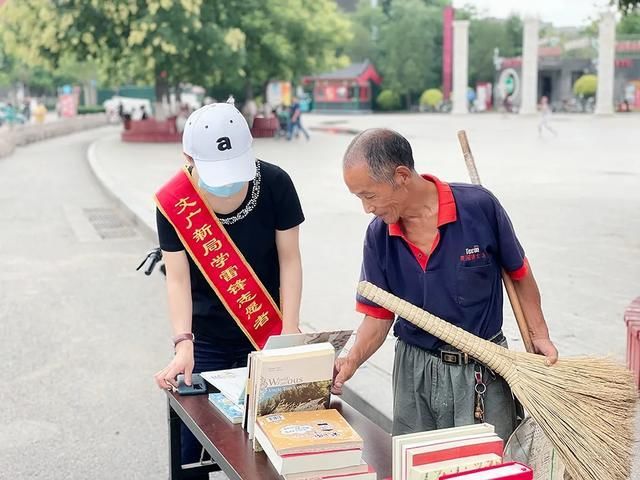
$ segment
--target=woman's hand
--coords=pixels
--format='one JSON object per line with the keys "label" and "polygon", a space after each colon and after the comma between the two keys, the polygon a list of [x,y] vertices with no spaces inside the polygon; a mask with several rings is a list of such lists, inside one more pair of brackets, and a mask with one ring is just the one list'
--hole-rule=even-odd
{"label": "woman's hand", "polygon": [[169,390],[177,386],[176,378],[178,374],[185,374],[185,385],[191,385],[191,378],[194,366],[193,342],[186,340],[177,344],[176,349],[176,354],[168,366],[154,375],[154,379],[158,387],[162,389]]}

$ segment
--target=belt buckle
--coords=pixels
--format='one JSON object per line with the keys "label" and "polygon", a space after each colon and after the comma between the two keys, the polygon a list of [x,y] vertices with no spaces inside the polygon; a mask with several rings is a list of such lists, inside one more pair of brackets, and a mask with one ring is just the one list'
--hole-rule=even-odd
{"label": "belt buckle", "polygon": [[452,352],[441,350],[440,353],[440,358],[443,363],[451,365],[465,365],[469,363],[469,358],[468,354],[461,352]]}

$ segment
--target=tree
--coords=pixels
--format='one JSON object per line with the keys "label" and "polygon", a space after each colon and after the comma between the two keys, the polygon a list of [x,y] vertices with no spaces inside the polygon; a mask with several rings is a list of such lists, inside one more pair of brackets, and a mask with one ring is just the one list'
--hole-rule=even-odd
{"label": "tree", "polygon": [[640,11],[636,10],[622,17],[616,28],[617,34],[626,35],[635,35],[640,34]]}
{"label": "tree", "polygon": [[96,78],[96,67],[86,62],[79,62],[69,58],[63,58],[58,69],[49,69],[39,65],[30,65],[22,61],[17,57],[4,51],[3,46],[0,40],[0,86],[12,88],[22,84],[27,96],[56,96],[57,87],[67,84],[80,83],[85,85]]}
{"label": "tree", "polygon": [[158,100],[164,97],[170,85],[186,82],[203,85],[244,83],[251,92],[251,85],[265,83],[272,76],[290,81],[294,75],[310,73],[348,61],[336,58],[336,48],[348,40],[348,23],[337,11],[331,0],[116,0],[105,2],[98,0],[25,0],[7,4],[0,19],[0,27],[7,47],[30,63],[55,67],[63,56],[69,54],[80,60],[93,59],[105,77],[115,84],[133,81],[155,83]]}
{"label": "tree", "polygon": [[237,77],[233,79],[241,82],[245,87],[246,97],[252,97],[254,87],[264,88],[269,80],[275,79],[293,80],[303,75],[345,66],[350,62],[346,55],[336,55],[337,51],[351,40],[350,23],[346,17],[338,11],[335,2],[328,0],[221,0],[234,13],[229,15],[230,24],[241,32],[243,40],[239,50],[242,54]]}
{"label": "tree", "polygon": [[522,51],[522,38],[523,26],[519,17],[512,15],[505,20],[490,18],[478,18],[476,10],[472,10],[467,12],[470,19],[469,38],[469,84],[473,85],[478,82],[493,82],[495,75],[494,52],[497,47],[500,57],[511,57],[520,55]]}
{"label": "tree", "polygon": [[618,0],[617,3],[618,7],[623,14],[628,14],[633,12],[637,12],[637,11],[640,6],[640,0]]}
{"label": "tree", "polygon": [[573,86],[574,93],[580,97],[590,97],[595,95],[597,90],[597,76],[592,74],[583,75],[577,79]]}
{"label": "tree", "polygon": [[397,93],[389,89],[387,89],[380,92],[376,99],[376,102],[380,109],[385,111],[392,110],[399,108],[401,102],[399,97]]}
{"label": "tree", "polygon": [[432,88],[433,89],[428,89],[423,92],[420,98],[420,107],[428,107],[433,110],[442,103],[444,97],[442,92],[438,89]]}
{"label": "tree", "polygon": [[384,82],[384,86],[405,97],[407,106],[411,105],[413,95],[421,93],[425,87],[441,84],[441,74],[442,54],[439,40],[442,35],[442,8],[426,6],[422,0],[405,0],[391,3],[388,16],[381,22],[377,41],[375,62],[381,72]]}

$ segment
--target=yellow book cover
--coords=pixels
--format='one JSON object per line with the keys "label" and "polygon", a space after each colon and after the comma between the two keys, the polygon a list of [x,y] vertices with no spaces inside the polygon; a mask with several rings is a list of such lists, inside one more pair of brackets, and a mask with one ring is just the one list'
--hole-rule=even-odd
{"label": "yellow book cover", "polygon": [[337,450],[362,449],[363,440],[335,408],[326,410],[288,412],[263,416],[257,419],[257,423],[279,456],[290,454]]}

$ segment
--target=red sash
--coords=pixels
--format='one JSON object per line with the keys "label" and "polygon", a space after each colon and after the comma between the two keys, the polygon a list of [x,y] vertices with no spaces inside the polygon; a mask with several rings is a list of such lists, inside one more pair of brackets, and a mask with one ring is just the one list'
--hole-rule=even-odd
{"label": "red sash", "polygon": [[160,210],[173,226],[189,254],[229,313],[257,350],[262,349],[268,338],[281,333],[282,325],[281,313],[269,293],[242,254],[238,249],[215,214],[201,196],[190,174],[186,168],[179,172],[155,194],[155,200]]}

